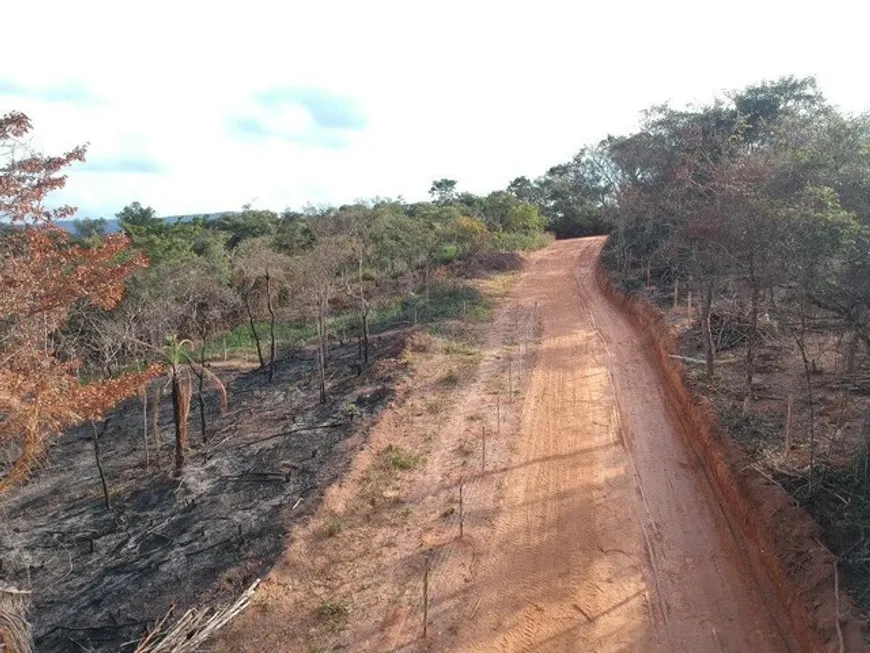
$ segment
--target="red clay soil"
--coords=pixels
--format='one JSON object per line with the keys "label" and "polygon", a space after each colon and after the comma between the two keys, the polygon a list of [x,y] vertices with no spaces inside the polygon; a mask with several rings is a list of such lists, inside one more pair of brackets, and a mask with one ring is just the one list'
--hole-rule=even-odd
{"label": "red clay soil", "polygon": [[599,288],[619,310],[627,315],[646,340],[643,344],[664,378],[664,392],[670,406],[727,516],[731,530],[749,555],[755,574],[772,587],[801,651],[866,651],[861,635],[862,624],[852,603],[836,586],[835,556],[820,543],[820,527],[780,487],[770,482],[751,462],[744,449],[725,432],[709,400],[688,390],[688,374],[682,363],[671,355],[677,352],[675,330],[666,324],[660,311],[649,303],[635,300],[613,286],[601,266],[596,266],[595,275]]}
{"label": "red clay soil", "polygon": [[650,343],[605,297],[594,277],[603,238],[557,242],[537,256],[516,290],[524,302],[535,301],[542,324],[542,340],[524,403],[516,456],[506,471],[506,490],[490,545],[484,552],[475,580],[480,603],[474,619],[460,625],[456,637],[440,650],[476,652],[495,651],[641,651],[672,652],[731,651],[774,652],[802,650],[772,590],[757,579],[740,538],[735,536],[719,500],[668,405],[669,387],[649,353]]}

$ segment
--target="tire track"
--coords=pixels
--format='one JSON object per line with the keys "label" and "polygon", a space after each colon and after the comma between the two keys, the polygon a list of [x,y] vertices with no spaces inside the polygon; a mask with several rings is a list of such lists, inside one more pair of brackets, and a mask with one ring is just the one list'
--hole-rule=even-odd
{"label": "tire track", "polygon": [[446,650],[467,652],[572,651],[662,651],[780,652],[789,650],[715,501],[664,401],[660,378],[645,355],[641,339],[600,294],[592,275],[603,238],[558,242],[539,254],[515,290],[520,302],[537,305],[544,333],[525,399],[514,458],[508,465],[493,536],[480,553],[480,563],[473,580],[480,603],[475,620],[458,624],[458,632]]}

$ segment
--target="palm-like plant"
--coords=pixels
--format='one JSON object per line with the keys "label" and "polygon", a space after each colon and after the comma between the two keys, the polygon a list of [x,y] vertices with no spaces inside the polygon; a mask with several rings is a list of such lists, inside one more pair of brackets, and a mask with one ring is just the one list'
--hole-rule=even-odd
{"label": "palm-like plant", "polygon": [[169,382],[171,386],[175,434],[175,469],[178,474],[184,466],[186,452],[189,446],[188,424],[193,387],[191,379],[191,372],[201,379],[207,379],[217,392],[220,399],[221,413],[227,409],[227,393],[226,388],[219,378],[202,363],[197,363],[190,354],[194,344],[188,339],[179,339],[174,335],[167,338],[162,353],[169,370]]}

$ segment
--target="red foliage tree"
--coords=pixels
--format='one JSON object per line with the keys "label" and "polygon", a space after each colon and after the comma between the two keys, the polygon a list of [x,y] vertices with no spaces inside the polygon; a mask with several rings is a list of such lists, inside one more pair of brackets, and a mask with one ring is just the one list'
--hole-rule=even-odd
{"label": "red foliage tree", "polygon": [[0,310],[0,452],[10,463],[0,463],[0,491],[24,479],[44,456],[50,438],[70,426],[101,418],[104,411],[138,390],[157,370],[147,371],[85,384],[78,376],[79,360],[59,360],[52,346],[52,334],[63,325],[74,302],[87,302],[106,309],[118,304],[123,294],[125,280],[146,262],[141,256],[129,250],[126,236],[111,235],[99,246],[86,248],[71,243],[68,232],[56,226],[55,220],[73,215],[73,207],[47,208],[43,202],[48,194],[65,186],[64,168],[76,161],[84,161],[85,150],[82,146],[60,156],[50,157],[32,152],[24,141],[32,127],[28,118],[19,112],[0,117]]}

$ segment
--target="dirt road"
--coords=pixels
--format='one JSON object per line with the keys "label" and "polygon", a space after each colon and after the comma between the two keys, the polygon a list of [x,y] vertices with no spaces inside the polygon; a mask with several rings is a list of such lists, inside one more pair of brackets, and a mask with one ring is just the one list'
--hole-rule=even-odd
{"label": "dirt road", "polygon": [[[400,398],[378,420],[342,482],[329,489],[315,518],[293,532],[283,557],[258,592],[255,603],[223,636],[218,652],[343,650],[347,653],[516,653],[528,651],[562,653],[777,653],[797,650],[772,597],[758,582],[680,426],[668,411],[659,374],[645,353],[643,340],[599,291],[593,275],[603,239],[560,241],[537,253],[499,305],[492,322],[480,324],[477,345],[466,351],[450,340],[423,339],[412,351],[413,371],[396,392]],[[383,457],[393,446],[417,454],[420,465],[402,472],[383,465]],[[459,479],[464,479],[464,535],[460,536]],[[428,566],[428,619],[424,619],[422,576]]]}
{"label": "dirt road", "polygon": [[603,239],[561,241],[537,254],[515,290],[517,301],[536,306],[544,334],[523,404],[516,451],[505,472],[504,496],[496,510],[493,535],[484,548],[466,602],[475,606],[472,619],[462,619],[444,650],[469,652],[568,651],[607,653],[621,651],[702,652],[774,652],[795,650],[774,599],[753,576],[746,558],[676,420],[668,412],[659,376],[646,355],[641,338],[599,292],[592,273]]}

